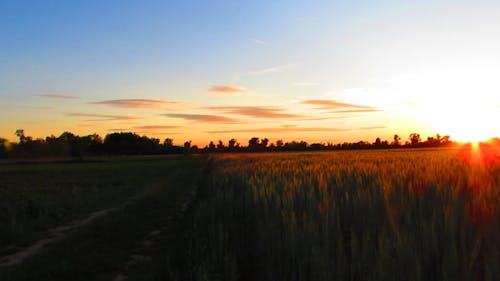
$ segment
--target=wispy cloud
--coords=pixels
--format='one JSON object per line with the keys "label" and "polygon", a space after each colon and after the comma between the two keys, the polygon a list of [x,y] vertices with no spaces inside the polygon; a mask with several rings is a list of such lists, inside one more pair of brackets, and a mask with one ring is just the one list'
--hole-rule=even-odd
{"label": "wispy cloud", "polygon": [[301,127],[294,125],[284,125],[281,127],[259,128],[232,129],[228,130],[215,130],[207,131],[205,132],[213,134],[232,133],[292,133],[315,132],[345,132],[359,130],[370,130],[383,129],[387,127],[383,126],[373,126],[369,127],[349,128],[327,127]]}
{"label": "wispy cloud", "polygon": [[208,89],[208,92],[216,94],[237,94],[246,92],[246,89],[245,89],[241,87],[233,86],[220,85],[218,86],[212,86],[212,87]]}
{"label": "wispy cloud", "polygon": [[50,106],[34,106],[26,105],[17,106],[20,107],[18,108],[33,110],[49,110],[54,108]]}
{"label": "wispy cloud", "polygon": [[239,123],[237,120],[230,118],[222,116],[215,115],[199,114],[189,114],[175,113],[172,113],[168,114],[161,114],[164,116],[173,118],[177,118],[194,121],[200,122],[213,123]]}
{"label": "wispy cloud", "polygon": [[357,129],[359,130],[369,130],[384,129],[388,127],[385,126],[372,126],[368,127],[361,127]]}
{"label": "wispy cloud", "polygon": [[140,119],[140,117],[133,116],[117,115],[96,114],[80,113],[67,113],[66,116],[75,117],[98,118],[96,119],[90,119],[85,121],[105,121],[124,120],[131,120]]}
{"label": "wispy cloud", "polygon": [[344,108],[363,109],[373,109],[373,107],[364,105],[353,104],[349,103],[332,100],[316,99],[310,99],[306,100],[303,100],[300,102],[301,104],[318,106],[318,109],[340,109]]}
{"label": "wispy cloud", "polygon": [[127,132],[131,131],[130,128],[111,128],[106,131],[110,132]]}
{"label": "wispy cloud", "polygon": [[266,43],[265,41],[255,38],[247,38],[247,40],[256,44],[261,45],[265,45]]}
{"label": "wispy cloud", "polygon": [[96,102],[90,102],[90,104],[103,105],[114,107],[123,108],[161,108],[167,105],[173,105],[179,102],[165,100],[149,99],[118,99],[116,100],[108,100]]}
{"label": "wispy cloud", "polygon": [[257,75],[262,74],[272,73],[283,72],[291,69],[295,67],[297,65],[295,64],[289,63],[291,64],[278,65],[264,68],[255,70],[250,72],[249,74]]}
{"label": "wispy cloud", "polygon": [[208,133],[218,134],[225,133],[279,133],[302,132],[335,132],[350,131],[351,129],[338,128],[318,127],[274,127],[270,128],[259,128],[243,129],[227,130],[223,130],[205,131]]}
{"label": "wispy cloud", "polygon": [[151,135],[174,135],[181,134],[178,132],[170,132],[172,131],[166,132],[160,132],[153,130],[139,130],[135,129],[138,127],[134,127],[132,128],[113,128],[106,130],[109,132],[132,132],[139,135],[145,135],[149,137],[151,137]]}
{"label": "wispy cloud", "polygon": [[306,116],[302,115],[284,112],[284,109],[279,107],[271,107],[249,106],[221,106],[219,107],[209,107],[209,109],[220,111],[229,114],[241,115],[246,116],[260,118],[302,118]]}
{"label": "wispy cloud", "polygon": [[374,108],[368,108],[364,109],[353,109],[341,110],[333,111],[330,113],[363,113],[378,112],[382,111],[382,110]]}
{"label": "wispy cloud", "polygon": [[57,94],[40,94],[36,96],[47,98],[54,99],[76,99],[79,97],[69,95]]}
{"label": "wispy cloud", "polygon": [[180,126],[168,125],[149,125],[145,126],[136,126],[132,128],[136,129],[153,130],[164,130],[175,129],[180,128]]}

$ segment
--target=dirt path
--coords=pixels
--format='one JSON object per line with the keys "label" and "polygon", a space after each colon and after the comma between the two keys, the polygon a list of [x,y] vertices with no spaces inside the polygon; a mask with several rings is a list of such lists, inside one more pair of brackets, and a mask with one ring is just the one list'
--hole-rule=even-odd
{"label": "dirt path", "polygon": [[[14,266],[22,263],[24,260],[37,254],[44,249],[47,245],[52,244],[61,240],[71,231],[88,225],[98,219],[107,215],[112,212],[125,207],[131,203],[133,199],[129,199],[124,203],[117,207],[105,209],[93,212],[83,219],[76,220],[68,224],[48,230],[48,237],[36,241],[28,247],[22,248],[15,252],[5,256],[0,257],[0,267]],[[174,221],[182,218],[190,205],[197,191],[193,190],[182,204],[177,214],[167,218],[167,224],[150,232],[139,242],[135,248],[131,250],[131,254],[128,259],[128,261],[123,267],[120,273],[117,274],[114,281],[122,281],[127,279],[127,274],[129,270],[139,263],[152,259],[143,253],[154,244],[159,236],[168,231],[170,223]]]}
{"label": "dirt path", "polygon": [[91,213],[85,218],[73,221],[68,224],[51,229],[48,232],[48,237],[40,240],[36,241],[28,247],[22,248],[15,252],[5,256],[0,257],[0,267],[14,266],[22,263],[25,259],[37,254],[48,245],[59,241],[65,237],[69,231],[88,225],[97,219],[107,215],[116,210],[124,207],[131,203],[131,198],[124,203],[117,207],[100,210]]}
{"label": "dirt path", "polygon": [[155,245],[162,236],[166,233],[171,230],[170,226],[183,218],[188,209],[192,204],[197,192],[197,188],[194,188],[189,194],[182,204],[180,204],[179,209],[174,215],[167,217],[167,223],[159,228],[152,231],[147,234],[137,245],[134,249],[132,249],[127,261],[122,268],[121,272],[117,273],[113,281],[124,281],[128,279],[128,275],[131,270],[140,264],[146,263],[151,261],[153,259],[147,253],[149,248]]}

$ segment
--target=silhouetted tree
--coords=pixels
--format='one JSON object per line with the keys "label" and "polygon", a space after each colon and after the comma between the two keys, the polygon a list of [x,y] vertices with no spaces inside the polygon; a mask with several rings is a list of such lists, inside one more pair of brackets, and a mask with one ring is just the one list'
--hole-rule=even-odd
{"label": "silhouetted tree", "polygon": [[421,140],[420,135],[417,133],[411,133],[409,136],[409,141],[412,146],[415,146],[419,144]]}
{"label": "silhouetted tree", "polygon": [[209,145],[208,146],[209,150],[211,151],[215,151],[216,146],[213,141],[210,141]]}
{"label": "silhouetted tree", "polygon": [[223,140],[219,140],[217,146],[217,150],[221,151],[225,150],[226,147],[225,146],[223,142],[221,141]]}
{"label": "silhouetted tree", "polygon": [[265,148],[268,146],[269,140],[270,139],[265,138],[263,139],[261,139],[261,145],[264,149]]}
{"label": "silhouetted tree", "polygon": [[190,140],[188,141],[186,141],[183,146],[183,148],[184,154],[188,154],[191,153],[191,145],[192,141]]}
{"label": "silhouetted tree", "polygon": [[233,138],[229,140],[228,143],[228,148],[231,150],[233,150],[239,146],[236,139]]}
{"label": "silhouetted tree", "polygon": [[98,154],[102,152],[102,146],[103,140],[98,134],[94,133],[86,136],[80,137],[80,142],[82,147],[83,153],[92,154]]}
{"label": "silhouetted tree", "polygon": [[[310,150],[360,149],[400,147],[400,139],[399,135],[394,135],[393,141],[390,146],[388,141],[382,141],[378,136],[373,143],[362,141],[351,143],[345,142],[341,144],[329,144],[315,143],[309,145],[304,141],[295,141],[284,143],[281,139],[276,141],[276,145],[270,144],[267,138],[260,139],[255,136],[248,141],[248,146],[240,148],[240,144],[233,138],[228,141],[227,148],[220,139],[216,145],[212,140],[202,151],[196,146],[191,146],[191,141],[184,142],[184,146],[175,146],[172,139],[168,138],[161,145],[159,139],[142,136],[129,132],[113,133],[106,135],[104,141],[99,135],[94,134],[81,137],[70,132],[64,132],[58,137],[51,135],[43,139],[26,136],[24,130],[18,129],[15,133],[19,138],[19,143],[10,144],[6,139],[0,138],[0,156],[35,157],[56,156],[60,157],[75,156],[81,157],[88,154],[96,155],[104,153],[111,154],[139,154],[211,152],[222,151],[258,151],[295,150],[299,151]],[[443,136],[439,135],[427,137],[426,142],[421,142],[420,135],[413,132],[406,143],[406,147],[434,147],[453,144],[449,136]]]}
{"label": "silhouetted tree", "polygon": [[282,139],[280,139],[276,141],[276,146],[279,148],[283,147],[284,143]]}
{"label": "silhouetted tree", "polygon": [[24,143],[26,142],[26,138],[25,134],[24,129],[18,129],[15,131],[15,135],[19,138],[19,143]]}
{"label": "silhouetted tree", "polygon": [[248,142],[248,149],[251,151],[256,151],[260,150],[260,141],[258,137],[252,137]]}
{"label": "silhouetted tree", "polygon": [[389,144],[387,140],[382,141],[378,136],[373,144],[373,147],[376,148],[388,148],[389,146]]}
{"label": "silhouetted tree", "polygon": [[446,145],[451,143],[450,138],[450,136],[448,135],[444,135],[446,136],[443,136],[441,140],[441,144],[445,144]]}
{"label": "silhouetted tree", "polygon": [[314,144],[310,144],[309,148],[312,150],[323,150],[327,147],[324,144],[320,143],[312,143]]}
{"label": "silhouetted tree", "polygon": [[297,142],[298,141],[293,141],[289,143],[285,143],[284,148],[286,150],[291,150],[295,151],[306,150],[307,146],[307,142],[303,141]]}
{"label": "silhouetted tree", "polygon": [[134,133],[130,132],[122,132],[120,133],[115,133],[109,134],[105,137],[103,145],[105,153],[118,154],[153,154],[160,153],[161,149],[160,140],[155,138],[149,138],[145,136],[141,137]]}
{"label": "silhouetted tree", "polygon": [[174,145],[173,139],[171,138],[166,138],[163,143],[164,147],[169,148],[173,147]]}
{"label": "silhouetted tree", "polygon": [[393,137],[393,142],[390,144],[394,146],[398,146],[400,145],[400,141],[401,139],[396,133]]}
{"label": "silhouetted tree", "polygon": [[2,157],[6,156],[10,149],[12,145],[10,143],[7,139],[1,138],[0,139],[0,157]]}

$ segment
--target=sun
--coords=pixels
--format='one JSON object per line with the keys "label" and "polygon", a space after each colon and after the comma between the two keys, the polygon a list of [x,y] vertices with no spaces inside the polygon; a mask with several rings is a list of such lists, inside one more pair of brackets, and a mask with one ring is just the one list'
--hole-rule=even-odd
{"label": "sun", "polygon": [[469,58],[465,57],[459,62],[436,63],[427,65],[419,71],[397,76],[391,82],[393,87],[406,102],[404,114],[411,116],[422,121],[426,128],[443,135],[449,135],[453,140],[461,142],[476,142],[488,140],[494,137],[500,137],[500,85],[496,76],[498,71],[486,62],[491,60],[486,55],[483,60]]}
{"label": "sun", "polygon": [[499,108],[494,104],[489,104],[488,100],[483,100],[461,97],[448,100],[445,104],[441,103],[437,105],[429,105],[426,112],[431,115],[426,116],[429,122],[434,128],[438,132],[449,135],[455,140],[461,142],[470,142],[475,143],[488,140],[500,134],[500,126],[498,122],[500,119]]}

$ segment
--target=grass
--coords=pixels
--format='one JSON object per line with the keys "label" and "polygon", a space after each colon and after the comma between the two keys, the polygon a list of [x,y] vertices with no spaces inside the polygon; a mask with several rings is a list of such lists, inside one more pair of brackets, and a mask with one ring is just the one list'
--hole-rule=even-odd
{"label": "grass", "polygon": [[[7,189],[9,196],[15,195],[26,201],[36,198],[44,210],[38,218],[41,222],[32,222],[33,218],[27,216],[17,209],[18,222],[28,226],[39,224],[42,230],[64,221],[43,217],[61,207],[56,204],[68,199],[65,218],[77,217],[93,209],[107,207],[118,204],[133,195],[130,203],[89,225],[70,233],[60,242],[47,248],[40,254],[28,259],[21,265],[8,268],[0,268],[0,280],[111,280],[119,272],[134,248],[148,233],[168,224],[172,217],[176,214],[181,204],[196,186],[203,174],[204,160],[199,157],[169,157],[156,159],[134,159],[130,161],[114,161],[101,163],[30,165],[4,167],[3,175],[11,180],[21,179],[23,174],[36,176],[24,180],[17,191],[15,186],[9,185]],[[76,185],[76,193],[68,192],[67,182]],[[8,173],[6,169],[17,170],[17,173]],[[34,182],[35,177],[40,180]],[[31,229],[25,226],[24,230]]]}
{"label": "grass", "polygon": [[242,154],[231,154],[214,157],[215,169],[202,189],[198,205],[190,216],[189,230],[180,249],[168,252],[166,260],[182,260],[181,264],[165,263],[163,268],[178,269],[170,273],[169,278],[183,280],[500,280],[500,155],[497,150],[478,152],[468,150],[429,150],[354,151],[317,153]]}
{"label": "grass", "polygon": [[182,160],[176,156],[160,159],[137,158],[126,161],[118,161],[114,159],[110,161],[90,162],[26,164],[12,164],[0,165],[0,206],[2,210],[0,217],[0,249],[10,245],[24,245],[44,235],[49,228],[66,223],[89,213],[93,211],[118,205],[150,185],[158,183],[166,169],[174,169]]}

